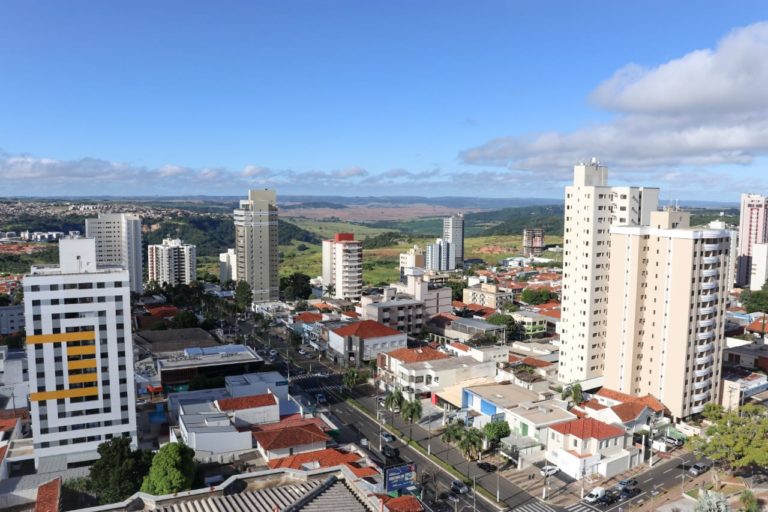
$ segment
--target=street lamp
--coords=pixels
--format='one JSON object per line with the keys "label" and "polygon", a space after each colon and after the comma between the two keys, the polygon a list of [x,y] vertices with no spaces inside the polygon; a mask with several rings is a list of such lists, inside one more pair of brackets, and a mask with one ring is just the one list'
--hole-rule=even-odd
{"label": "street lamp", "polygon": [[476,475],[474,475],[473,478],[473,511],[476,511]]}

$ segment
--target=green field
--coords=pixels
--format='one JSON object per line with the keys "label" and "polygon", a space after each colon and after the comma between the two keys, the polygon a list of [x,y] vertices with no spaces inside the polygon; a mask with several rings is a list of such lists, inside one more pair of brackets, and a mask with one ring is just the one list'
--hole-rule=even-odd
{"label": "green field", "polygon": [[370,236],[374,236],[388,231],[392,231],[391,229],[371,227],[361,224],[339,221],[326,221],[297,217],[286,219],[301,228],[316,234],[322,238],[327,239],[332,238],[335,233],[346,232],[354,233],[355,237],[359,239],[364,239]]}

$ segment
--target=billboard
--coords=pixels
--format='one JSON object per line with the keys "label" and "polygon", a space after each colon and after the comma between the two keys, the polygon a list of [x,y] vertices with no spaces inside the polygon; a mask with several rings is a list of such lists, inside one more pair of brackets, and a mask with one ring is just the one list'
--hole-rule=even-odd
{"label": "billboard", "polygon": [[393,466],[385,469],[385,482],[386,492],[391,492],[401,490],[413,485],[416,480],[416,464],[402,464],[404,465]]}

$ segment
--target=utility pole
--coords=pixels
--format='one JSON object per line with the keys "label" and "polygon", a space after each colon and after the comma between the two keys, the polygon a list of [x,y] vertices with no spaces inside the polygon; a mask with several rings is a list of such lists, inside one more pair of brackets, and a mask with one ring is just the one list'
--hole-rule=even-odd
{"label": "utility pole", "polygon": [[473,478],[473,511],[476,512],[476,475],[474,475]]}

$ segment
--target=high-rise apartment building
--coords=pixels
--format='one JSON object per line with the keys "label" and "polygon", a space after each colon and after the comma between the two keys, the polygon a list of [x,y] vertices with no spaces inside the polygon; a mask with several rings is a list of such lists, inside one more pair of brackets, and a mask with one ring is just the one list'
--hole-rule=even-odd
{"label": "high-rise apartment building", "polygon": [[752,250],[754,245],[768,242],[768,196],[753,194],[742,194],[741,200],[737,271],[736,285],[742,287],[750,284],[752,265]]}
{"label": "high-rise apartment building", "polygon": [[278,264],[278,212],[275,190],[249,190],[248,199],[240,201],[240,207],[234,210],[234,219],[236,240],[237,276],[238,280],[246,281],[252,288],[254,302],[264,302],[277,301],[279,297]]}
{"label": "high-rise apartment building", "polygon": [[95,239],[97,263],[101,265],[119,265],[128,271],[130,276],[130,291],[136,293],[143,293],[143,270],[141,218],[135,214],[117,213],[102,213],[96,218],[86,219],[85,224],[86,237]]}
{"label": "high-rise apartment building", "polygon": [[59,266],[34,267],[23,279],[32,428],[36,466],[43,458],[61,470],[68,464],[98,458],[97,449],[99,444],[113,437],[129,436],[136,447],[137,436],[130,310],[129,272],[120,266],[104,266],[97,263],[96,243],[92,238],[61,239],[59,246]]}
{"label": "high-rise apartment building", "polygon": [[464,259],[464,218],[463,214],[457,214],[443,219],[443,240],[453,246],[454,256],[454,266],[451,268],[462,268]]}
{"label": "high-rise apartment building", "polygon": [[426,250],[425,260],[426,270],[444,271],[453,270],[456,268],[455,248],[454,245],[442,239],[437,238],[435,243],[427,245]]}
{"label": "high-rise apartment building", "polygon": [[574,184],[565,189],[564,258],[560,335],[560,353],[558,380],[565,384],[590,381],[590,385],[599,384],[605,368],[605,347],[607,320],[609,265],[611,255],[610,228],[617,225],[648,225],[651,212],[657,209],[659,190],[655,188],[608,186],[607,169],[594,159],[588,164],[577,164],[574,168]]}
{"label": "high-rise apartment building", "polygon": [[181,284],[189,284],[196,281],[196,245],[185,244],[179,239],[164,239],[162,244],[153,244],[148,246],[148,277],[150,281],[154,281],[161,285],[165,283],[175,286]]}
{"label": "high-rise apartment building", "polygon": [[525,228],[523,231],[523,248],[524,256],[529,257],[539,255],[544,251],[545,247],[544,239],[545,233],[543,228]]}
{"label": "high-rise apartment building", "polygon": [[759,243],[752,246],[752,254],[750,258],[751,262],[750,291],[760,291],[768,280],[768,243]]}
{"label": "high-rise apartment building", "polygon": [[689,214],[677,211],[652,212],[649,226],[619,226],[611,228],[611,255],[606,356],[605,385],[609,388],[637,396],[652,394],[666,406],[674,418],[684,418],[703,411],[705,404],[718,400],[724,333],[731,232],[723,229],[689,228]]}
{"label": "high-rise apartment building", "polygon": [[363,269],[362,265],[363,255],[362,242],[354,239],[354,233],[336,233],[333,239],[322,241],[322,279],[323,285],[327,290],[329,286],[333,287],[332,298],[355,301],[359,300],[362,294],[363,281],[362,276]]}
{"label": "high-rise apartment building", "polygon": [[235,249],[228,249],[226,253],[219,253],[219,275],[220,283],[223,284],[230,280],[237,282],[238,281],[237,268],[237,259]]}
{"label": "high-rise apartment building", "polygon": [[416,245],[407,251],[407,252],[399,254],[399,270],[401,283],[406,281],[406,269],[413,268],[425,268],[425,252],[418,246]]}

